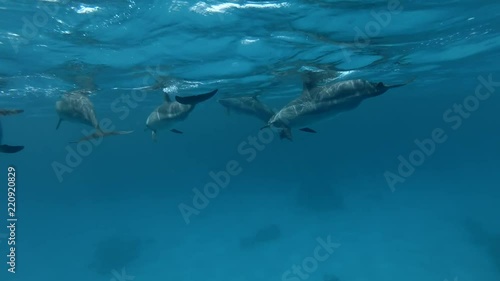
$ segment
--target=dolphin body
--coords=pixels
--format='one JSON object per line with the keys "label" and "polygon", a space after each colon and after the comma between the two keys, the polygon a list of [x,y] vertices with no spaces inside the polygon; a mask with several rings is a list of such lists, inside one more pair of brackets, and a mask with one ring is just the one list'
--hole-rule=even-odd
{"label": "dolphin body", "polygon": [[[14,146],[2,144],[3,134],[2,124],[0,119],[0,153],[16,153],[24,149],[24,146]],[[24,110],[18,109],[0,109],[0,116],[5,116],[17,114],[24,112]]]}
{"label": "dolphin body", "polygon": [[270,119],[275,113],[273,110],[263,103],[258,99],[258,95],[248,96],[234,97],[222,98],[217,101],[226,108],[228,114],[232,111],[256,117],[261,120],[267,123]]}
{"label": "dolphin body", "polygon": [[359,106],[363,100],[381,95],[390,89],[403,86],[413,81],[413,79],[402,84],[394,85],[386,85],[381,82],[375,83],[360,79],[354,79],[333,83],[318,87],[314,81],[305,81],[303,84],[303,91],[301,96],[291,101],[281,109],[268,121],[268,125],[264,127],[274,127],[281,128],[280,134],[280,138],[292,140],[291,128],[298,128],[302,131],[313,133],[317,132],[307,126],[316,122],[331,118],[340,113],[352,110]]}
{"label": "dolphin body", "polygon": [[134,131],[110,131],[104,132],[100,127],[95,113],[93,104],[87,96],[92,92],[85,90],[77,90],[63,95],[62,99],[56,102],[56,111],[59,116],[59,120],[55,130],[58,130],[63,120],[74,123],[84,124],[92,127],[96,129],[96,132],[90,135],[84,137],[76,142],[114,135],[120,135],[132,133]]}
{"label": "dolphin body", "polygon": [[24,110],[20,109],[0,109],[0,116],[6,116],[18,114],[24,112]]}
{"label": "dolphin body", "polygon": [[164,94],[164,102],[152,112],[151,112],[146,121],[146,130],[152,130],[152,138],[155,143],[157,140],[157,130],[168,129],[175,133],[181,134],[183,132],[173,128],[177,124],[185,120],[194,109],[196,105],[211,98],[217,93],[218,89],[204,94],[184,97],[178,96],[175,97],[175,101],[171,100],[168,94]]}

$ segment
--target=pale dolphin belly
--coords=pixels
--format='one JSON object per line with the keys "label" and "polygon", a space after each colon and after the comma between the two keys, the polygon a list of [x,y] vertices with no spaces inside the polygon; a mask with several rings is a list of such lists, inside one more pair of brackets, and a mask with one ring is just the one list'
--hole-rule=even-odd
{"label": "pale dolphin belly", "polygon": [[[338,114],[349,111],[359,106],[362,100],[363,99],[354,99],[349,101],[344,101],[340,103],[331,101],[313,102],[309,101],[292,106],[287,109],[288,113],[277,117],[284,121],[283,123],[288,124],[288,127],[295,128],[301,128],[306,127],[311,124],[331,119],[337,116]],[[300,108],[308,108],[305,110]]]}
{"label": "pale dolphin belly", "polygon": [[157,111],[153,111],[149,116],[146,121],[146,125],[149,129],[154,130],[159,130],[170,129],[174,127],[180,120],[171,119],[167,118],[162,118],[161,114]]}
{"label": "pale dolphin belly", "polygon": [[329,111],[331,112],[326,112],[311,114],[301,115],[294,118],[289,122],[289,127],[294,128],[300,128],[307,127],[308,125],[331,119],[332,119],[341,112],[337,112]]}
{"label": "pale dolphin belly", "polygon": [[83,116],[74,112],[62,111],[58,111],[58,114],[60,118],[66,121],[71,122],[84,124],[90,126],[95,127],[96,124],[94,124]]}

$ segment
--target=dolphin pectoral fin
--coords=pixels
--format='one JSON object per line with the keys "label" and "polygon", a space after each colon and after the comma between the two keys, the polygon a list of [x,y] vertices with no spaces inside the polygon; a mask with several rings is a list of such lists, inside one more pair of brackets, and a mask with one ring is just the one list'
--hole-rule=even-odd
{"label": "dolphin pectoral fin", "polygon": [[319,80],[320,80],[317,73],[309,71],[302,75],[303,93],[307,94],[311,91],[318,86]]}
{"label": "dolphin pectoral fin", "polygon": [[63,119],[59,118],[56,128],[56,130],[58,130],[61,124],[62,120]]}
{"label": "dolphin pectoral fin", "polygon": [[291,140],[289,141],[293,141],[293,137],[291,131],[291,129],[289,128],[285,128],[281,130],[279,134],[281,140],[286,139]]}
{"label": "dolphin pectoral fin", "polygon": [[270,128],[270,125],[266,125],[262,127],[261,126],[260,130],[267,129],[265,128]]}
{"label": "dolphin pectoral fin", "polygon": [[155,144],[157,141],[157,135],[156,130],[152,130],[152,140]]}
{"label": "dolphin pectoral fin", "polygon": [[24,149],[24,146],[16,146],[4,145],[0,145],[0,152],[3,153],[16,153]]}
{"label": "dolphin pectoral fin", "polygon": [[177,96],[175,97],[176,101],[182,104],[196,105],[197,104],[207,100],[214,96],[217,93],[218,89],[216,89],[208,93],[197,95],[189,96],[185,97]]}
{"label": "dolphin pectoral fin", "polygon": [[316,131],[310,128],[306,127],[304,128],[300,128],[299,130],[304,132],[313,133],[317,133]]}
{"label": "dolphin pectoral fin", "polygon": [[183,134],[183,132],[179,130],[175,129],[171,129],[170,131],[174,133],[181,134]]}

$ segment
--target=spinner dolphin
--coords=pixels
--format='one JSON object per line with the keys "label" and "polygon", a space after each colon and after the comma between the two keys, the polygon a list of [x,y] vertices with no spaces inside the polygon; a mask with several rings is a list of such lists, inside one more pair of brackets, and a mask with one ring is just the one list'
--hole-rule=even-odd
{"label": "spinner dolphin", "polygon": [[132,133],[134,131],[103,131],[100,127],[99,123],[94,110],[94,106],[88,96],[91,92],[84,90],[78,90],[63,95],[62,99],[56,102],[56,111],[59,115],[59,119],[56,130],[60,127],[62,121],[65,121],[82,124],[93,127],[96,131],[92,134],[84,137],[76,142],[114,135],[120,135]]}
{"label": "spinner dolphin", "polygon": [[280,138],[292,139],[291,128],[299,128],[299,130],[311,133],[315,133],[315,131],[307,126],[320,121],[331,118],[340,113],[352,110],[358,107],[364,100],[384,94],[390,89],[400,87],[410,83],[413,79],[402,84],[392,85],[386,85],[381,82],[375,83],[360,79],[355,79],[332,83],[322,86],[317,86],[314,81],[305,81],[303,84],[303,90],[301,96],[291,101],[276,113],[269,121],[267,127],[276,127],[281,129]]}
{"label": "spinner dolphin", "polygon": [[153,141],[157,141],[157,131],[167,129],[175,133],[183,133],[173,127],[186,119],[194,109],[196,105],[211,98],[219,91],[217,89],[204,94],[184,97],[178,96],[175,97],[175,101],[170,98],[168,94],[165,94],[163,103],[152,112],[151,112],[146,121],[146,130],[152,130],[152,137]]}

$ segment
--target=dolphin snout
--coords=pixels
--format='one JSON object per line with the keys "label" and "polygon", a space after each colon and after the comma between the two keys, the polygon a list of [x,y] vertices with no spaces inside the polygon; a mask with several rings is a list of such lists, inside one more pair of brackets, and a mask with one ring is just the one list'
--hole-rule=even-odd
{"label": "dolphin snout", "polygon": [[262,129],[259,130],[267,129],[265,128],[273,129],[271,128],[275,127],[275,121],[271,119],[266,123],[266,125],[260,128]]}

